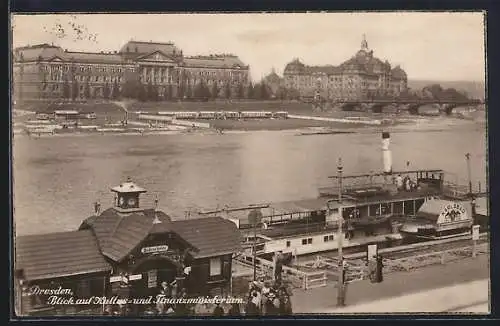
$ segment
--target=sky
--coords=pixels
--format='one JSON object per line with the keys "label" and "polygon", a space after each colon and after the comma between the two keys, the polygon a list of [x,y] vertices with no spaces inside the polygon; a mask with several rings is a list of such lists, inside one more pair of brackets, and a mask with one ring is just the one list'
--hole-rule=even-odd
{"label": "sky", "polygon": [[[393,66],[400,65],[407,73],[409,79],[445,81],[485,81],[485,40],[484,17],[482,12],[452,13],[394,12],[376,13],[325,13],[181,14],[59,14],[12,15],[12,43],[14,47],[46,43],[51,43],[73,51],[117,51],[129,40],[164,42],[170,41],[183,50],[184,56],[223,53],[232,53],[239,56],[242,61],[250,66],[251,78],[256,81],[271,72],[273,68],[281,75],[286,64],[296,58],[308,65],[337,65],[350,58],[359,50],[363,35],[366,35],[369,47],[377,58],[389,61]],[[61,39],[53,31],[56,25],[68,26],[72,22],[85,26],[88,34],[96,34],[96,40],[78,40],[75,32]]]}

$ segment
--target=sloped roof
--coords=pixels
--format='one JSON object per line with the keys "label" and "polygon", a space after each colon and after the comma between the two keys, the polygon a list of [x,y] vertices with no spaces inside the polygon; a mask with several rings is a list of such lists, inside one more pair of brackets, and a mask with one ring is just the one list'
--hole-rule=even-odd
{"label": "sloped roof", "polygon": [[400,66],[396,66],[395,68],[391,70],[391,74],[392,78],[397,79],[405,79],[407,78],[407,74],[406,73]]}
{"label": "sloped roof", "polygon": [[273,70],[270,74],[265,77],[265,80],[271,83],[275,82],[279,82],[281,79],[281,77],[274,71]]}
{"label": "sloped roof", "polygon": [[66,56],[67,60],[73,60],[77,62],[100,63],[124,63],[125,61],[121,55],[113,53],[101,53],[79,52],[71,52],[67,51]]}
{"label": "sloped roof", "polygon": [[119,52],[122,53],[135,53],[143,55],[159,51],[167,55],[178,55],[183,52],[177,48],[173,43],[169,42],[163,43],[165,42],[156,42],[134,41],[132,40],[123,45]]}
{"label": "sloped roof", "polygon": [[122,183],[118,186],[111,188],[112,191],[122,193],[129,193],[146,192],[146,190],[144,188],[140,187],[134,183],[130,181],[128,181],[123,183]]}
{"label": "sloped roof", "polygon": [[192,255],[196,258],[200,258],[220,255],[234,253],[240,249],[241,241],[241,236],[239,231],[234,223],[228,220],[218,217],[206,217],[202,218],[192,219],[174,221],[172,224],[174,229],[177,234],[197,248],[200,251]]}
{"label": "sloped roof", "polygon": [[155,219],[155,209],[148,209],[128,214],[121,214],[113,208],[109,208],[97,216],[91,216],[82,223],[80,229],[92,228],[98,241],[101,250],[104,255],[115,261],[120,261],[128,255],[150,234],[154,234],[171,232],[178,236],[194,249],[192,253],[195,258],[206,257],[231,253],[239,249],[239,232],[233,223],[219,217],[206,217],[186,220],[172,221],[168,215],[160,211],[156,211],[156,218],[162,223],[152,223]]}
{"label": "sloped roof", "polygon": [[284,71],[285,73],[290,71],[291,70],[295,70],[302,71],[305,69],[305,65],[298,59],[294,59],[294,60],[286,65]]}
{"label": "sloped roof", "polygon": [[375,66],[376,65],[383,66],[381,67],[389,68],[389,64],[384,62],[378,58],[371,55],[365,54],[359,54],[358,52],[358,54],[345,61],[341,64],[340,65],[341,68],[344,68],[348,66],[353,65],[360,69],[367,70],[371,70],[370,68]]}
{"label": "sloped roof", "polygon": [[18,60],[29,61],[34,61],[40,59],[47,60],[57,56],[64,60],[65,58],[65,53],[63,49],[57,46],[46,44],[40,44],[38,45],[22,47],[14,49],[14,58],[17,62]]}
{"label": "sloped roof", "polygon": [[17,61],[21,60],[26,61],[32,61],[41,59],[44,60],[49,60],[57,57],[64,61],[86,62],[91,63],[124,63],[125,61],[123,57],[116,53],[103,53],[81,52],[76,52],[66,51],[59,47],[46,44],[37,45],[28,47],[23,47],[14,49],[14,57]]}
{"label": "sloped roof", "polygon": [[24,269],[25,278],[28,280],[37,280],[62,277],[97,272],[103,272],[110,271],[111,267],[105,260],[101,254],[96,240],[91,230],[82,230],[47,234],[20,236],[16,237],[15,242],[15,249],[16,259],[15,263],[16,269]]}
{"label": "sloped roof", "polygon": [[[148,209],[128,214],[121,214],[113,208],[109,208],[103,212],[98,216],[92,216],[83,221],[80,229],[92,228],[97,238],[101,250],[104,255],[116,261],[120,261],[124,258],[145,239],[147,235],[155,233],[172,232],[172,223],[169,216],[164,213],[159,211],[155,213],[155,209]],[[155,216],[163,223],[153,223]]]}
{"label": "sloped roof", "polygon": [[331,65],[327,65],[323,66],[305,66],[305,72],[308,73],[318,73],[333,74],[340,73],[342,70],[338,67]]}
{"label": "sloped roof", "polygon": [[187,67],[191,66],[196,67],[231,68],[241,67],[242,68],[246,68],[246,65],[236,56],[198,56],[196,57],[188,57],[184,58],[184,63]]}

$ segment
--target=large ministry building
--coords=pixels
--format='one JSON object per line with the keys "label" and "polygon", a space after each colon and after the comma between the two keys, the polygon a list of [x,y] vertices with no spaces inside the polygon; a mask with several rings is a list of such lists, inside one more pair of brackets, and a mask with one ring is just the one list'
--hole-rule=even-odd
{"label": "large ministry building", "polygon": [[187,57],[172,43],[163,43],[136,41],[130,40],[119,51],[94,53],[69,51],[55,45],[42,44],[17,48],[13,50],[13,62],[14,100],[56,99],[61,97],[70,89],[71,97],[81,99],[107,97],[114,85],[120,92],[127,80],[136,80],[145,85],[153,85],[156,89],[159,97],[178,97],[180,86],[192,88],[203,80],[212,92],[216,83],[218,91],[230,87],[234,89],[247,85],[249,78],[249,66],[244,64],[237,56],[229,54]]}
{"label": "large ministry building", "polygon": [[381,60],[373,56],[373,50],[369,49],[365,37],[363,37],[360,50],[352,57],[338,66],[329,65],[323,66],[308,66],[296,59],[286,65],[284,72],[285,88],[298,90],[302,97],[320,96],[333,101],[352,100],[364,100],[378,98],[396,97],[407,89],[407,76],[405,71],[398,66],[392,68],[389,62]]}

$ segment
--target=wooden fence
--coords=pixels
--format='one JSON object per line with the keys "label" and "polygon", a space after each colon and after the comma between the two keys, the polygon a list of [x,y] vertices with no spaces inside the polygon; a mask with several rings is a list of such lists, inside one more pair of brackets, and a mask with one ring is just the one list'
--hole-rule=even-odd
{"label": "wooden fence", "polygon": [[[327,285],[327,271],[305,271],[287,266],[282,266],[282,276],[283,280],[288,281],[295,287],[305,289],[305,290],[325,286]],[[256,256],[255,262],[257,278],[273,279],[273,263],[270,261],[257,257]],[[247,267],[253,268],[254,264],[253,256],[245,253],[242,253],[234,258],[235,263],[239,263]]]}

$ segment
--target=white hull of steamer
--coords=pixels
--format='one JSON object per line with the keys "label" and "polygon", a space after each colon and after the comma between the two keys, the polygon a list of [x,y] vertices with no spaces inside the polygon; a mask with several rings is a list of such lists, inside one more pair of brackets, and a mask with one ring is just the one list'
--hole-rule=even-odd
{"label": "white hull of steamer", "polygon": [[[326,232],[315,234],[305,234],[279,239],[266,238],[265,236],[257,235],[256,255],[262,255],[273,254],[277,252],[290,253],[294,256],[299,256],[310,255],[325,252],[329,252],[338,250],[338,240],[336,232]],[[354,251],[358,248],[365,248],[368,244],[379,243],[383,243],[392,242],[394,246],[400,244],[403,239],[402,235],[398,233],[383,233],[370,236],[360,235],[350,239],[344,235],[342,242],[343,249],[348,250],[350,249]],[[252,239],[244,244],[246,254],[252,255]]]}

